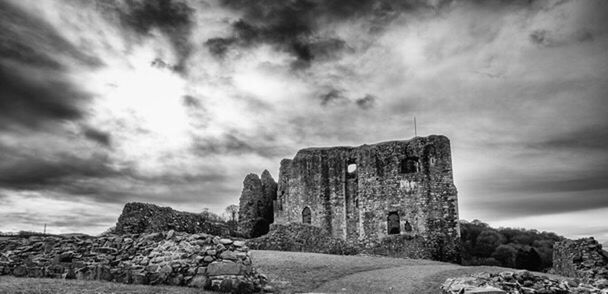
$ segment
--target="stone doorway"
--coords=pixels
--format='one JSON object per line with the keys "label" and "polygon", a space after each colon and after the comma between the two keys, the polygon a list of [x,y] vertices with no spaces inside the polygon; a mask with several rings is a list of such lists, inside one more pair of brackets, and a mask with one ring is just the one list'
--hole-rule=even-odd
{"label": "stone doorway", "polygon": [[393,212],[389,212],[387,219],[387,226],[388,234],[400,234],[400,218],[398,212],[394,211]]}
{"label": "stone doorway", "polygon": [[302,212],[302,223],[311,224],[311,211],[309,207],[305,207]]}

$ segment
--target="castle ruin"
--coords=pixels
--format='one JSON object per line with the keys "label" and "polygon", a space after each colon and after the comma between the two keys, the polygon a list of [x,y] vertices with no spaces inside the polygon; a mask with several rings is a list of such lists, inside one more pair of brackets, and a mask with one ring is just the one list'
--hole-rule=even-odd
{"label": "castle ruin", "polygon": [[324,229],[334,237],[354,242],[364,247],[376,246],[388,237],[405,235],[419,237],[435,242],[436,246],[448,248],[453,251],[458,247],[460,235],[458,220],[457,191],[453,182],[450,143],[448,137],[432,135],[427,137],[416,137],[410,140],[382,142],[377,144],[352,147],[309,148],[298,151],[294,158],[281,160],[276,199],[273,201],[274,223],[283,224],[293,222],[310,224]]}

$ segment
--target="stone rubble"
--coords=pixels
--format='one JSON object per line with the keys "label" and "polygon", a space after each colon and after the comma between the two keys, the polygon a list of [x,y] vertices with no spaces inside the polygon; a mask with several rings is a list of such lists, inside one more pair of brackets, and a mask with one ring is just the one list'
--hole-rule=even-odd
{"label": "stone rubble", "polygon": [[153,204],[133,202],[125,205],[122,212],[117,221],[115,232],[118,234],[135,234],[159,232],[173,230],[177,232],[196,233],[204,233],[225,236],[231,233],[227,225],[222,223],[211,220],[200,214],[178,211],[168,207],[161,207]]}
{"label": "stone rubble", "polygon": [[172,231],[158,233],[115,235],[99,237],[77,236],[67,237],[51,236],[13,237],[0,239],[0,275],[11,275],[19,277],[48,278],[90,280],[102,280],[130,284],[137,284],[187,286],[222,292],[243,293],[259,292],[263,289],[269,290],[266,277],[255,272],[248,247],[242,242],[203,233],[197,234],[189,234]]}
{"label": "stone rubble", "polygon": [[604,279],[595,280],[588,283],[583,283],[576,279],[556,279],[523,270],[513,272],[507,271],[499,273],[479,273],[468,276],[447,279],[443,284],[441,288],[443,294],[470,294],[474,293],[481,294],[566,294],[572,293],[579,294],[608,294],[608,281]]}
{"label": "stone rubble", "polygon": [[567,240],[555,243],[553,247],[553,264],[552,273],[570,277],[578,278],[583,281],[598,280],[608,280],[608,253],[602,249],[602,245],[591,237],[577,240]]}

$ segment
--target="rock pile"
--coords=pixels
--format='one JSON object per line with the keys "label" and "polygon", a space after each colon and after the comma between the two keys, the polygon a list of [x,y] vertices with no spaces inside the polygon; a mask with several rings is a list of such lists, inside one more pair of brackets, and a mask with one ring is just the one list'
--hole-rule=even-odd
{"label": "rock pile", "polygon": [[467,277],[451,278],[447,279],[441,287],[443,294],[499,294],[503,293],[514,294],[566,294],[570,293],[585,294],[608,294],[608,280],[597,280],[590,284],[581,283],[574,279],[554,279],[539,275],[526,271],[521,271],[511,272],[507,271],[499,273],[478,273]]}
{"label": "rock pile", "polygon": [[132,202],[125,205],[116,225],[116,234],[136,234],[158,232],[173,230],[180,232],[195,233],[205,233],[222,236],[228,236],[230,233],[227,225],[222,223],[215,222],[206,218],[204,215],[186,212],[176,211],[169,207],[162,207],[152,204]]}
{"label": "rock pile", "polygon": [[266,282],[265,277],[256,273],[252,266],[252,261],[247,248],[243,242],[201,233],[196,235],[171,231],[159,233],[116,235],[100,237],[42,237],[36,236],[27,238],[13,237],[0,240],[0,274],[21,277],[52,278],[90,280],[101,280],[132,284],[147,284],[154,285],[161,284],[196,287],[223,292],[250,293],[261,290]]}
{"label": "rock pile", "polygon": [[247,244],[251,249],[288,251],[321,253],[347,255],[353,255],[359,253],[358,248],[341,239],[331,237],[326,231],[318,227],[306,224],[298,223],[288,223],[286,224],[271,224],[269,234],[257,238],[248,240]]}
{"label": "rock pile", "polygon": [[552,272],[561,275],[578,278],[586,282],[590,280],[603,279],[608,279],[608,253],[602,249],[602,245],[591,237],[577,240],[567,240],[555,243],[553,249],[553,267]]}

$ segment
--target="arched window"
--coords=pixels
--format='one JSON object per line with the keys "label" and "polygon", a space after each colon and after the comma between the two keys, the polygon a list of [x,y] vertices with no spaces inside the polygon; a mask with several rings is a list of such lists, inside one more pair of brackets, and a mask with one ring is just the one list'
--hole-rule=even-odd
{"label": "arched window", "polygon": [[346,170],[346,174],[347,178],[356,178],[357,174],[357,165],[354,160],[350,160],[347,164]]}
{"label": "arched window", "polygon": [[415,173],[419,172],[420,171],[418,159],[417,157],[412,157],[401,160],[400,165],[400,173],[404,174]]}
{"label": "arched window", "polygon": [[309,207],[305,207],[302,212],[302,223],[311,224],[311,211]]}
{"label": "arched window", "polygon": [[387,221],[387,226],[388,234],[400,234],[400,221],[398,212],[394,211],[388,214]]}
{"label": "arched window", "polygon": [[352,163],[347,166],[347,172],[350,173],[354,173],[356,170],[357,169],[357,165],[354,163]]}

